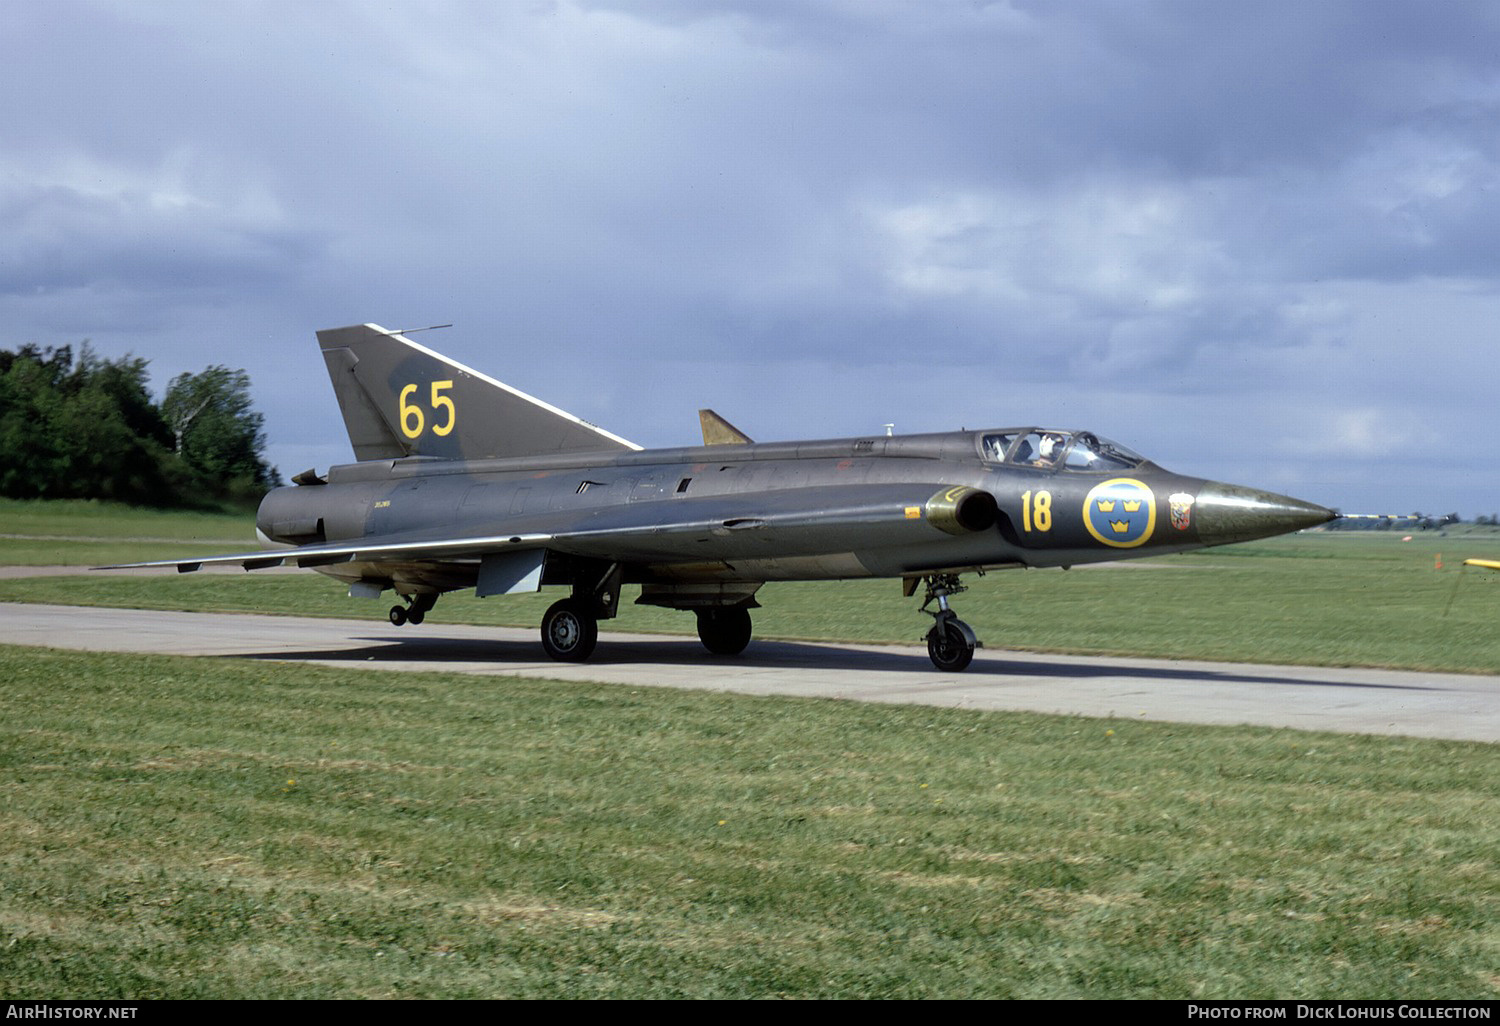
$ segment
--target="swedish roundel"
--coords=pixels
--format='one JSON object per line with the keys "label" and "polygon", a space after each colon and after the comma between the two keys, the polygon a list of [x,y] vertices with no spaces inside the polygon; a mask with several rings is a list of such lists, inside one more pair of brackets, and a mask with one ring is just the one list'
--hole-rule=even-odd
{"label": "swedish roundel", "polygon": [[1155,526],[1156,514],[1154,494],[1150,488],[1137,480],[1126,478],[1115,478],[1099,484],[1089,492],[1084,504],[1083,519],[1088,532],[1098,541],[1111,547],[1126,548],[1138,546],[1149,540]]}

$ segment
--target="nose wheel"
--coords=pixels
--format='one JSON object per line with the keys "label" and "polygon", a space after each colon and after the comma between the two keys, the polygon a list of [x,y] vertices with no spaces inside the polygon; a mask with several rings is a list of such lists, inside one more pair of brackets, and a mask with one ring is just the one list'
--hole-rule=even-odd
{"label": "nose wheel", "polygon": [[972,632],[968,625],[950,614],[950,618],[946,620],[940,619],[928,633],[927,642],[929,657],[936,668],[945,672],[959,672],[967,668],[971,662],[978,642],[972,640]]}
{"label": "nose wheel", "polygon": [[[976,648],[982,647],[970,626],[958,618],[948,605],[949,596],[966,591],[957,574],[934,574],[925,578],[927,590],[920,610],[934,617],[934,624],[926,636],[930,660],[937,669],[944,672],[960,672],[970,665]],[[935,601],[939,604],[936,611],[926,608]]]}

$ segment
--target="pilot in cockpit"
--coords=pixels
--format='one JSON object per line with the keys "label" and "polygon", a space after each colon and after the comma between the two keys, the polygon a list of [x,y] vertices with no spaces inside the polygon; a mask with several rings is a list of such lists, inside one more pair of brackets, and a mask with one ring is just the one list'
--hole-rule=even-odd
{"label": "pilot in cockpit", "polygon": [[1063,436],[1052,433],[1044,433],[1041,437],[1036,458],[1031,461],[1033,466],[1050,467],[1055,465],[1061,456],[1065,441]]}

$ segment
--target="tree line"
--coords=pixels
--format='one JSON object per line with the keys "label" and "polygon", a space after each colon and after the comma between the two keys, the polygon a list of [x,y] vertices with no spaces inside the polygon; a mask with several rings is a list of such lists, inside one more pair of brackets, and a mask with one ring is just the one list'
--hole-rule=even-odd
{"label": "tree line", "polygon": [[83,344],[76,356],[71,345],[55,348],[24,345],[14,351],[0,350],[0,495],[15,498],[88,498],[158,506],[197,507],[250,504],[281,480],[264,458],[263,417],[252,408],[246,372],[214,365],[197,374],[184,373],[173,379],[159,405],[148,391],[147,360],[130,356],[108,361]]}

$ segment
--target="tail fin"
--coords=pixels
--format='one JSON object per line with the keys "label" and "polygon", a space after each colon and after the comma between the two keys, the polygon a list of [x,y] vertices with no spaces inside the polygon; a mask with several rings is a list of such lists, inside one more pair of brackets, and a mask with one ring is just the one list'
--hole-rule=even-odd
{"label": "tail fin", "polygon": [[732,444],[749,444],[753,441],[747,435],[711,409],[699,409],[699,417],[705,446]]}
{"label": "tail fin", "polygon": [[422,455],[448,458],[479,459],[615,450],[635,450],[641,447],[376,325],[366,324],[316,332],[357,460],[361,461]]}

